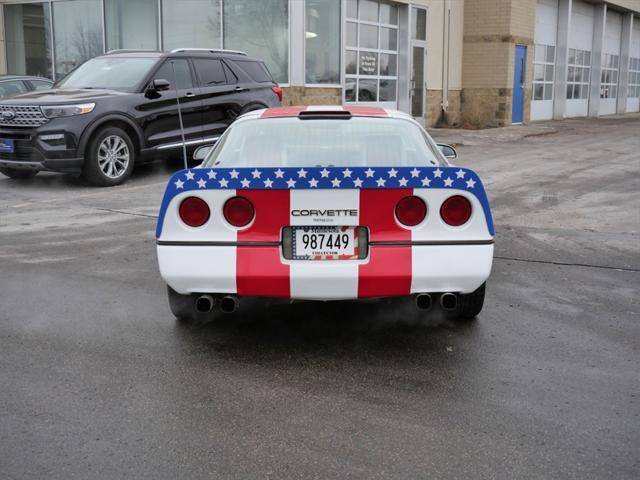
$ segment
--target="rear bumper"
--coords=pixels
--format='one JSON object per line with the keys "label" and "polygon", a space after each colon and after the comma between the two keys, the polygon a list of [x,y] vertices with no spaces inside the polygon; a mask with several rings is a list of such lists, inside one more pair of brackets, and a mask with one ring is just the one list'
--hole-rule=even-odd
{"label": "rear bumper", "polygon": [[493,244],[477,245],[433,245],[371,246],[368,258],[364,260],[330,261],[291,261],[283,259],[279,246],[221,246],[157,245],[159,267],[162,277],[169,286],[180,294],[195,293],[236,294],[243,296],[287,298],[305,300],[352,300],[360,298],[407,296],[416,293],[431,293],[444,292],[471,293],[484,283],[490,275],[494,248]]}

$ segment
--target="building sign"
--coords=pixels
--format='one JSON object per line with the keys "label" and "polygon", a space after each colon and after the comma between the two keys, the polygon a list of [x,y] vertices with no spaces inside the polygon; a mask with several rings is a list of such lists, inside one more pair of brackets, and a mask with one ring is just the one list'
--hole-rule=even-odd
{"label": "building sign", "polygon": [[377,75],[378,71],[378,53],[362,51],[359,54],[359,75]]}

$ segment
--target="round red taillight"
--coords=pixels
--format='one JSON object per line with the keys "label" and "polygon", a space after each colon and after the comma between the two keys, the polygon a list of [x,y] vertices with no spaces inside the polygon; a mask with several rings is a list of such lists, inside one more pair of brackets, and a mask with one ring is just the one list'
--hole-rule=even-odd
{"label": "round red taillight", "polygon": [[183,222],[189,226],[194,227],[199,227],[205,224],[208,220],[210,216],[210,210],[206,202],[202,199],[198,197],[186,197],[181,203],[179,207],[179,215]]}
{"label": "round red taillight", "polygon": [[223,208],[223,214],[228,223],[236,227],[243,227],[249,224],[253,220],[255,213],[254,205],[246,197],[236,196],[227,200]]}
{"label": "round red taillight", "polygon": [[444,201],[440,210],[440,214],[445,223],[451,226],[460,226],[466,223],[470,218],[472,210],[471,204],[469,200],[463,196],[457,195],[458,196],[453,196]]}
{"label": "round red taillight", "polygon": [[414,226],[420,224],[425,219],[427,212],[427,205],[422,199],[416,196],[408,196],[401,199],[396,206],[395,213],[399,222],[406,226]]}

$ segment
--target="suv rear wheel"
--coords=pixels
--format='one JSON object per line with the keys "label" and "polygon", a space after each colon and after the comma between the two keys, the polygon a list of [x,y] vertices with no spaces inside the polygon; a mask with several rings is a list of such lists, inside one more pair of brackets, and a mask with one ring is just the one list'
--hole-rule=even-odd
{"label": "suv rear wheel", "polygon": [[114,186],[122,183],[128,179],[132,172],[135,160],[135,149],[129,135],[121,129],[116,127],[106,127],[97,132],[91,139],[87,147],[83,169],[83,176],[91,185],[106,186]]}
{"label": "suv rear wheel", "polygon": [[4,167],[0,167],[0,173],[1,173],[10,178],[17,179],[26,179],[34,177],[39,171],[33,170],[23,170]]}

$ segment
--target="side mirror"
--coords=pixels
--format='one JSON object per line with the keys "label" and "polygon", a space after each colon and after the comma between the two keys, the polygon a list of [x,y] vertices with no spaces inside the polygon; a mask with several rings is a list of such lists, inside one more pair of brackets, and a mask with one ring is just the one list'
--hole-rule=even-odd
{"label": "side mirror", "polygon": [[448,159],[456,159],[458,155],[457,156],[457,152],[453,146],[446,144],[437,144],[438,147],[443,155]]}
{"label": "side mirror", "polygon": [[202,161],[207,157],[214,147],[214,145],[205,145],[198,147],[195,151],[193,155],[193,159],[196,161]]}
{"label": "side mirror", "polygon": [[157,92],[169,90],[171,86],[170,82],[168,80],[164,79],[154,79],[152,82],[152,88]]}

